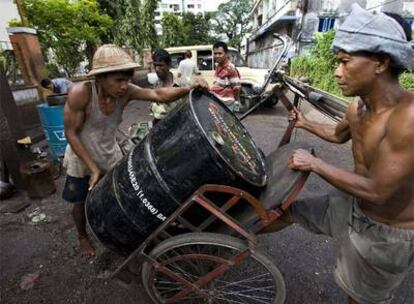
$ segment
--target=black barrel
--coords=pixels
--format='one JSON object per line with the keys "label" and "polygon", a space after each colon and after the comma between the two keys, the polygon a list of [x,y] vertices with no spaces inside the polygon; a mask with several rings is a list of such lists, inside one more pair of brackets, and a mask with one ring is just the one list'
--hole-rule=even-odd
{"label": "black barrel", "polygon": [[157,123],[145,139],[131,150],[119,163],[100,180],[88,197],[86,204],[86,211],[88,222],[95,236],[107,247],[120,253],[128,254],[141,243],[197,189],[203,184],[210,183],[229,185],[252,191],[262,188],[267,182],[264,158],[247,132],[235,115],[212,94],[193,91],[186,102],[182,103],[164,119]]}

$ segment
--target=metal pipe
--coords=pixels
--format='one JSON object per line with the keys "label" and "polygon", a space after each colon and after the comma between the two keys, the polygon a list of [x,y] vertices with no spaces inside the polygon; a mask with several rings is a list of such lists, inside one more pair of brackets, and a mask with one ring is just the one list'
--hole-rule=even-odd
{"label": "metal pipe", "polygon": [[273,36],[277,39],[281,41],[283,45],[283,47],[282,51],[277,58],[268,75],[260,90],[259,95],[263,93],[270,82],[271,79],[281,61],[286,55],[289,48],[291,44],[291,40],[283,36],[276,33]]}

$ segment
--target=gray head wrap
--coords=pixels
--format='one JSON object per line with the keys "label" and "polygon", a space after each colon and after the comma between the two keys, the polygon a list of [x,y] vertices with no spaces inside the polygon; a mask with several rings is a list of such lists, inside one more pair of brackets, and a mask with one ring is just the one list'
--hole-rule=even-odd
{"label": "gray head wrap", "polygon": [[353,4],[351,12],[337,31],[332,47],[335,52],[342,50],[348,53],[363,51],[374,53],[384,53],[390,56],[395,66],[409,70],[414,69],[414,46],[407,41],[404,31],[400,24],[392,18],[382,13],[377,14],[373,14],[363,9],[357,4]]}

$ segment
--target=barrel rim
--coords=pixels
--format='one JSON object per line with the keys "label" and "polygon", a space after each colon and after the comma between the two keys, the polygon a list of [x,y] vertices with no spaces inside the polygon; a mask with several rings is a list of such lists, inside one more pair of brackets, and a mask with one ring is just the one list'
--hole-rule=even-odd
{"label": "barrel rim", "polygon": [[[233,173],[240,177],[246,182],[255,186],[262,187],[266,186],[268,179],[266,169],[265,160],[262,156],[259,149],[254,141],[245,127],[234,113],[230,111],[226,105],[216,96],[210,92],[191,90],[189,96],[189,101],[191,110],[193,115],[192,116],[195,122],[196,122],[208,143],[217,153],[222,161],[224,161]],[[264,174],[262,179],[262,183],[257,183],[250,180],[236,170],[231,163],[224,158],[220,150],[216,146],[212,144],[201,123],[196,114],[195,109],[193,105],[193,99],[192,97],[195,91],[198,94],[205,95],[211,98],[215,101],[222,105],[224,109],[236,118],[238,124],[239,124],[246,130],[246,134],[249,138],[258,155],[261,157],[261,163],[263,168]]]}

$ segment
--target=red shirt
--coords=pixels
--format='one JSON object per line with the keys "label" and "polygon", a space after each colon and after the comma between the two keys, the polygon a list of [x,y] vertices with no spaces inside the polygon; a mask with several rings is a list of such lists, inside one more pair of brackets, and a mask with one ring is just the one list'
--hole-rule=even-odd
{"label": "red shirt", "polygon": [[239,73],[236,68],[231,62],[227,60],[223,65],[217,65],[215,72],[215,79],[211,88],[211,91],[217,95],[222,99],[225,104],[230,105],[234,103],[235,99],[235,88],[240,86],[240,77]]}

